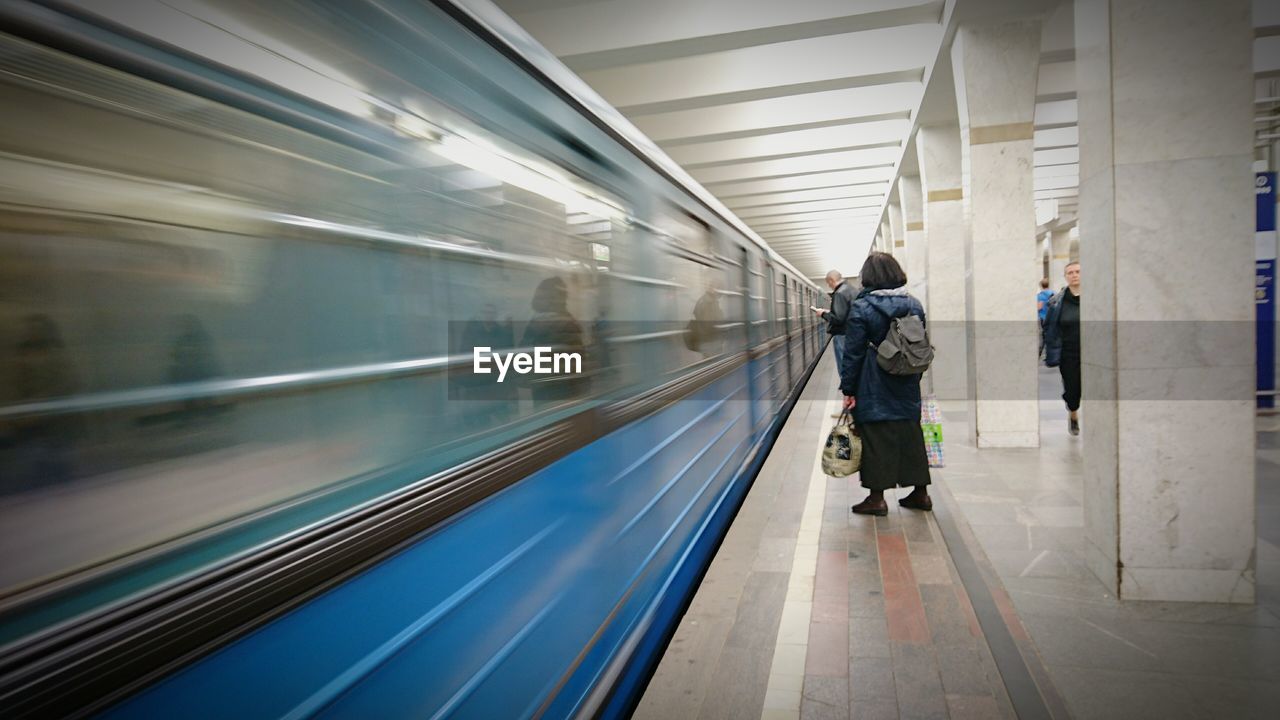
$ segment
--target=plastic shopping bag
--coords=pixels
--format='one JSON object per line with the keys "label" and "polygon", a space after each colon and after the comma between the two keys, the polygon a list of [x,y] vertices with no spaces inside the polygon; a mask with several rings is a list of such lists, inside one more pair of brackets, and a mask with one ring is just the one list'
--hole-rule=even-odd
{"label": "plastic shopping bag", "polygon": [[943,446],[942,417],[937,403],[936,396],[932,393],[928,393],[922,398],[921,409],[921,424],[929,467],[934,468],[941,468],[945,466]]}

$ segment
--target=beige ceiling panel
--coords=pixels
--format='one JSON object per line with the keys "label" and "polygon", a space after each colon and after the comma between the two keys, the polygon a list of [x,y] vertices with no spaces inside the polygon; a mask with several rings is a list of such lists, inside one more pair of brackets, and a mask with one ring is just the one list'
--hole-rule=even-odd
{"label": "beige ceiling panel", "polygon": [[912,82],[841,89],[729,104],[697,109],[631,117],[635,125],[649,137],[662,144],[679,139],[720,136],[737,133],[748,133],[805,124],[819,123],[909,111],[918,103],[923,87],[919,82]]}
{"label": "beige ceiling panel", "polygon": [[758,217],[748,222],[759,233],[763,228],[757,227],[757,223],[772,222],[798,222],[808,220],[849,220],[849,219],[878,217],[880,213],[879,205],[873,207],[832,209],[805,211],[799,211],[764,217]]}
{"label": "beige ceiling panel", "polygon": [[862,208],[879,208],[881,201],[877,198],[860,198],[858,199],[844,199],[824,200],[747,208],[736,212],[738,216],[750,223],[752,218],[761,218],[829,210],[852,210]]}
{"label": "beige ceiling panel", "polygon": [[795,227],[783,227],[756,231],[767,240],[822,235],[855,233],[867,228],[875,226],[874,218],[850,218],[838,223],[825,222]]}
{"label": "beige ceiling panel", "polygon": [[1034,178],[1065,177],[1079,177],[1079,163],[1070,163],[1068,164],[1063,164],[1040,166],[1034,167]]}
{"label": "beige ceiling panel", "polygon": [[755,179],[859,168],[884,168],[873,180],[888,180],[892,174],[892,166],[898,159],[902,151],[898,148],[890,147],[816,154],[790,158],[748,162],[689,171],[695,179],[705,184],[741,180]]}
{"label": "beige ceiling panel", "polygon": [[1076,70],[1074,60],[1065,62],[1045,63],[1040,65],[1038,78],[1037,93],[1038,98],[1065,98],[1076,94]]}
{"label": "beige ceiling panel", "polygon": [[1033,160],[1035,167],[1052,165],[1075,164],[1079,163],[1079,147],[1064,147],[1055,149],[1041,150],[1036,150],[1033,154]]}
{"label": "beige ceiling panel", "polygon": [[734,198],[739,196],[850,185],[859,185],[880,181],[887,191],[887,174],[882,168],[847,170],[815,173],[759,180],[718,184],[714,190],[720,198]]}
{"label": "beige ceiling panel", "polygon": [[869,223],[865,223],[861,225],[855,225],[832,228],[822,228],[773,234],[768,239],[771,243],[775,240],[781,242],[795,242],[805,238],[821,238],[851,236],[855,235],[874,226]]}
{"label": "beige ceiling panel", "polygon": [[1067,99],[1056,101],[1037,103],[1035,107],[1034,124],[1037,128],[1048,126],[1076,125],[1078,116],[1076,99]]}
{"label": "beige ceiling panel", "polygon": [[837,149],[851,149],[892,143],[896,153],[900,154],[897,148],[910,129],[909,121],[901,119],[870,122],[857,122],[828,127],[777,133],[670,148],[666,149],[668,156],[688,169],[703,164],[739,159],[769,158]]}
{"label": "beige ceiling panel", "polygon": [[[812,23],[826,25],[846,23],[855,29],[867,22],[876,22],[874,16],[891,13],[885,20],[898,24],[910,22],[937,22],[941,3],[917,0],[809,0],[790,2],[727,0],[658,0],[586,2],[571,0],[498,0],[497,4],[552,52],[572,60],[574,56],[640,46],[663,45]],[[759,44],[770,41],[766,38],[747,37],[746,44]],[[913,14],[903,14],[904,10],[918,10]]]}
{"label": "beige ceiling panel", "polygon": [[[925,73],[939,58],[945,0],[695,0],[495,0],[504,9],[699,182],[803,272],[816,279],[832,267],[856,273],[880,224],[882,208],[922,100]],[[1037,183],[1067,183],[1077,157],[1062,156],[1062,150],[1076,151],[1072,116],[1074,68],[1066,57],[1054,57],[1041,73],[1040,126],[1047,135],[1037,132]],[[902,166],[911,175],[913,157]]]}
{"label": "beige ceiling panel", "polygon": [[766,238],[770,245],[776,248],[789,248],[812,247],[843,241],[851,241],[870,229],[870,227],[863,227],[852,230],[844,231],[810,233],[778,236]]}
{"label": "beige ceiling panel", "polygon": [[734,210],[756,206],[795,202],[804,202],[816,200],[861,198],[870,197],[882,198],[888,189],[888,183],[867,183],[869,184],[840,186],[780,193],[760,194],[733,198],[725,201],[727,207]]}
{"label": "beige ceiling panel", "polygon": [[838,229],[873,222],[863,217],[807,218],[798,219],[792,218],[776,218],[760,219],[752,223],[752,227],[760,234],[776,233],[794,230],[827,229]]}
{"label": "beige ceiling panel", "polygon": [[1057,148],[1075,146],[1079,144],[1078,126],[1068,127],[1044,130],[1035,130],[1034,135],[1034,145],[1035,149]]}
{"label": "beige ceiling panel", "polygon": [[1079,187],[1079,175],[1075,175],[1039,178],[1035,178],[1033,181],[1035,191],[1074,188]]}
{"label": "beige ceiling panel", "polygon": [[775,87],[889,73],[922,68],[932,61],[941,38],[941,25],[923,24],[777,43],[691,57],[633,65],[583,73],[581,77],[611,103],[626,113],[628,107]]}

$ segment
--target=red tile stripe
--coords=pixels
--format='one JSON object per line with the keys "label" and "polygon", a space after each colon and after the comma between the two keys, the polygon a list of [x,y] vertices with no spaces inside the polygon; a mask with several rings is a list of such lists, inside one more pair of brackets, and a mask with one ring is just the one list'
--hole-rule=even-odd
{"label": "red tile stripe", "polygon": [[812,617],[806,654],[805,671],[807,675],[834,677],[847,677],[849,664],[848,640],[849,636],[848,611],[847,551],[820,551],[817,559]]}
{"label": "red tile stripe", "polygon": [[884,592],[889,639],[895,641],[922,644],[930,643],[930,633],[920,593],[912,569],[905,539],[900,529],[891,532],[877,535],[881,572]]}

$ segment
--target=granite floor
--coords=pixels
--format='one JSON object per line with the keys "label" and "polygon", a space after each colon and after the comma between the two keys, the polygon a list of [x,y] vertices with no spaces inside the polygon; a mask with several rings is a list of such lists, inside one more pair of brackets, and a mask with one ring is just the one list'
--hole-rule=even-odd
{"label": "granite floor", "polygon": [[943,472],[946,484],[999,577],[1074,718],[1274,718],[1280,705],[1280,440],[1280,419],[1259,417],[1257,472],[1258,490],[1257,605],[1244,605],[1118,601],[1083,565],[1081,438],[1069,436],[1056,373],[1046,369],[1041,374],[1041,447],[1037,450],[976,450],[966,442],[965,414],[961,407],[947,408],[948,468]]}
{"label": "granite floor", "polygon": [[854,478],[829,478],[821,473],[818,455],[836,400],[835,370],[829,356],[819,364],[673,638],[635,714],[639,718],[997,718],[1274,717],[1280,696],[1280,418],[1259,418],[1258,605],[1119,602],[1083,567],[1080,439],[1068,436],[1055,372],[1042,373],[1042,447],[1037,450],[977,450],[968,443],[964,408],[944,406],[947,467],[934,473],[936,514],[893,509],[887,518],[855,517],[847,508],[865,495]]}

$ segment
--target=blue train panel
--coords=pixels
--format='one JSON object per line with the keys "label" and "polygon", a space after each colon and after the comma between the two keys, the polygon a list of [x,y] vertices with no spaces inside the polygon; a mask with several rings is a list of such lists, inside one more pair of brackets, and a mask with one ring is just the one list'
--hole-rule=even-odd
{"label": "blue train panel", "polygon": [[634,649],[656,650],[740,501],[754,469],[747,460],[755,442],[768,436],[749,431],[751,399],[746,392],[747,373],[760,372],[767,357],[713,382],[693,396],[582,448],[473,508],[387,560],[112,708],[105,717],[273,718],[334,717],[565,717],[576,713],[612,667],[635,657]]}

